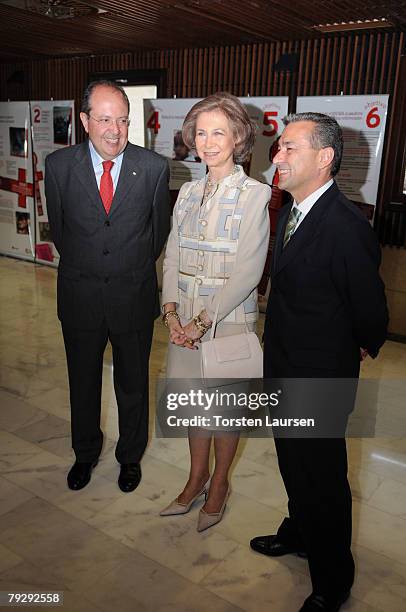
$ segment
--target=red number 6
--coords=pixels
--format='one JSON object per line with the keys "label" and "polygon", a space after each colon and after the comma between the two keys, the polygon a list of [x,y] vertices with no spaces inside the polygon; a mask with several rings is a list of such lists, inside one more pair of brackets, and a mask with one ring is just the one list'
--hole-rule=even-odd
{"label": "red number 6", "polygon": [[378,127],[381,121],[379,114],[377,113],[378,109],[378,107],[373,107],[368,113],[366,119],[366,123],[369,128],[373,128]]}

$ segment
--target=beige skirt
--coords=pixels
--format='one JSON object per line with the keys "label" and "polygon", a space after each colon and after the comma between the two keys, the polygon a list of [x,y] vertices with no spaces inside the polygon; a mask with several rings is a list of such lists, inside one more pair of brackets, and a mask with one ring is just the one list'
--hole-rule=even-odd
{"label": "beige skirt", "polygon": [[[189,388],[198,388],[205,389],[201,383],[201,349],[197,343],[198,350],[192,350],[176,345],[169,343],[168,348],[166,378],[168,386],[173,393],[174,388],[179,392],[188,392]],[[203,424],[200,429],[215,431],[236,431],[240,428],[229,425],[214,424],[214,414],[220,414],[228,424],[230,417],[236,417],[245,412],[245,408],[242,409],[231,404],[227,405],[222,404],[221,407],[210,413],[210,411],[204,412],[205,416],[211,416],[211,423],[207,425]],[[249,331],[255,331],[255,324],[241,324],[219,323],[216,330],[216,337],[224,337],[244,333],[248,327]],[[249,383],[239,382],[234,384],[221,387],[222,390],[236,394],[247,393]],[[195,407],[186,408],[181,411],[185,414],[195,415],[197,411]],[[202,337],[201,342],[205,342],[210,339],[210,330]]]}

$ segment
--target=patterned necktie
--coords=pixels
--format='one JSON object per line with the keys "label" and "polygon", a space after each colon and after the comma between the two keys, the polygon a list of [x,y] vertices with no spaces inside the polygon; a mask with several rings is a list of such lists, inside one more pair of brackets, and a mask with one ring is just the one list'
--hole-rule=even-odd
{"label": "patterned necktie", "polygon": [[283,248],[284,248],[293,234],[296,228],[298,222],[302,214],[302,212],[296,207],[292,207],[289,216],[285,231],[283,244]]}
{"label": "patterned necktie", "polygon": [[107,161],[103,161],[103,174],[100,181],[100,194],[106,213],[108,214],[110,210],[113,198],[114,193],[113,186],[113,181],[111,175],[111,170],[114,164],[115,163],[109,160]]}

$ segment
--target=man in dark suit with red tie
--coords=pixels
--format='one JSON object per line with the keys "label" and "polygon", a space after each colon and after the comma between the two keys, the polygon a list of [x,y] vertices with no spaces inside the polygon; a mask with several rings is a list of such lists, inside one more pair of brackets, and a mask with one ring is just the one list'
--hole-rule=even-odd
{"label": "man in dark suit with red tie", "polygon": [[[326,388],[326,379],[333,381],[330,393],[320,402],[322,417],[345,424],[355,396],[351,391],[344,406],[339,405],[334,396],[340,382],[351,381],[355,389],[360,367],[360,355],[376,356],[386,337],[388,317],[383,284],[379,276],[380,250],[373,230],[358,208],[339,191],[334,179],[340,167],[343,145],[342,132],[334,118],[318,113],[288,115],[274,160],[279,172],[279,187],[291,193],[293,201],[280,210],[272,264],[272,283],[264,331],[264,376],[268,379],[283,379],[288,394],[298,379],[311,379],[311,385],[299,380],[303,392],[297,398],[297,405],[311,411]],[[351,493],[347,478],[346,438],[337,431],[337,436],[301,437],[278,436],[274,430],[279,466],[288,496],[289,517],[285,518],[275,535],[259,536],[251,540],[251,547],[259,553],[275,557],[295,552],[308,558],[313,591],[304,603],[301,612],[336,612],[349,596],[354,578],[354,563],[351,551]]]}
{"label": "man in dark suit with red tie", "polygon": [[101,452],[103,439],[100,422],[103,355],[108,339],[112,344],[114,385],[118,407],[119,437],[116,448],[116,457],[121,466],[118,484],[125,493],[134,490],[141,480],[140,461],[146,447],[148,434],[148,366],[154,319],[160,314],[155,264],[167,237],[170,217],[167,162],[155,153],[128,143],[129,101],[123,89],[112,81],[92,82],[85,91],[80,117],[89,139],[84,143],[56,151],[47,157],[45,182],[48,213],[53,239],[60,256],[58,275],[58,316],[61,321],[66,352],[69,378],[72,422],[72,445],[77,459],[68,475],[68,486],[75,491],[87,485]]}

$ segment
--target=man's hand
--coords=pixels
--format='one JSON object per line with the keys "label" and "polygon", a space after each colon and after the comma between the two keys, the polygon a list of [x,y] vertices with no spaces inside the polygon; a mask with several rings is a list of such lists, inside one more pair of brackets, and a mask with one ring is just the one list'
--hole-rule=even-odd
{"label": "man's hand", "polygon": [[360,361],[364,361],[368,355],[368,350],[360,347]]}

